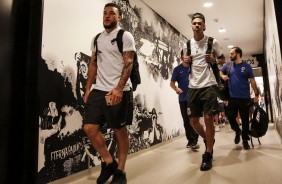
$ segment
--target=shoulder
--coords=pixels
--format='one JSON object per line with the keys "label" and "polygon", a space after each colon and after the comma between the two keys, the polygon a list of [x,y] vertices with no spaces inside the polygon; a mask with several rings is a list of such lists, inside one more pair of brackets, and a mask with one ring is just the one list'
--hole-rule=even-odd
{"label": "shoulder", "polygon": [[220,45],[219,41],[215,38],[213,38],[213,45],[216,45],[214,46]]}
{"label": "shoulder", "polygon": [[244,61],[242,62],[246,67],[251,68],[253,67],[248,63]]}
{"label": "shoulder", "polygon": [[248,68],[250,70],[252,70],[252,66],[246,62],[244,62],[247,69]]}
{"label": "shoulder", "polygon": [[133,37],[132,33],[128,31],[124,31],[123,37],[127,39],[132,39]]}
{"label": "shoulder", "polygon": [[124,33],[122,39],[124,43],[135,43],[134,38],[132,34],[133,33],[127,32],[129,31],[124,31]]}
{"label": "shoulder", "polygon": [[92,42],[92,43],[96,42],[97,44],[101,39],[102,41],[105,36],[105,31],[103,31],[98,33],[93,37]]}
{"label": "shoulder", "polygon": [[182,67],[184,65],[180,64],[174,68],[177,69],[178,69]]}
{"label": "shoulder", "polygon": [[180,71],[182,67],[181,63],[180,65],[176,66],[173,71],[175,72],[173,73],[179,73],[179,69]]}

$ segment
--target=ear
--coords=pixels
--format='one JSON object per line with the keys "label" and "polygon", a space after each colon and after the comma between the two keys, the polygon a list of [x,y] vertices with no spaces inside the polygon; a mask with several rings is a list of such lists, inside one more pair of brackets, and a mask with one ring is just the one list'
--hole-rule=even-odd
{"label": "ear", "polygon": [[205,31],[206,30],[206,26],[205,25],[203,30]]}

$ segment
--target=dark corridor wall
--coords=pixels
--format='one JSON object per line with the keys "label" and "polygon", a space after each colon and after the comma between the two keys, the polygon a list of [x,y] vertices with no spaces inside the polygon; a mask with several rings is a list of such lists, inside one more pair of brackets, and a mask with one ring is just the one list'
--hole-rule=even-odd
{"label": "dark corridor wall", "polygon": [[37,94],[36,89],[37,63],[39,56],[40,50],[41,8],[42,0],[23,0],[19,1],[15,0],[13,1],[1,1],[0,6],[0,21],[1,25],[0,32],[0,65],[1,84],[0,103],[1,110],[0,123],[0,173],[0,183],[19,183],[17,184],[35,183],[36,180],[35,175],[37,159],[37,143],[36,145],[37,136],[36,131],[38,127],[36,123],[38,121],[36,103],[36,98]]}

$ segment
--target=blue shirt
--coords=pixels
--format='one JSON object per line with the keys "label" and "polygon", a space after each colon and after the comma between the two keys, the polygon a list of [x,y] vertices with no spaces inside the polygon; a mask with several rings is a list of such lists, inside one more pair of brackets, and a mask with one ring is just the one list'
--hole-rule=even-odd
{"label": "blue shirt", "polygon": [[178,87],[184,91],[180,94],[179,95],[179,102],[187,101],[187,93],[189,81],[189,75],[190,67],[186,67],[182,65],[184,64],[181,64],[174,68],[171,79],[171,81],[174,81],[178,83]]}
{"label": "blue shirt", "polygon": [[[233,61],[231,64],[228,83],[229,87],[230,98],[238,98],[243,99],[250,98],[250,91],[249,78],[254,78],[253,70],[252,69],[251,65],[245,62],[239,63],[241,64],[235,64]],[[226,64],[225,63],[221,69],[221,71],[226,75],[227,73],[228,65]]]}

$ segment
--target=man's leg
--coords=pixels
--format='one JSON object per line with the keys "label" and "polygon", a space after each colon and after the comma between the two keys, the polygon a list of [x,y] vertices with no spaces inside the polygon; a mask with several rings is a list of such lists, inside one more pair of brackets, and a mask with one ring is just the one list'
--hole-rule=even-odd
{"label": "man's leg", "polygon": [[215,114],[213,118],[214,128],[216,132],[219,132],[219,114]]}
{"label": "man's leg", "polygon": [[106,146],[105,140],[102,134],[99,129],[100,125],[88,124],[84,124],[83,129],[87,135],[92,144],[94,148],[101,156],[104,162],[105,162],[108,164],[113,162],[113,159],[108,150]]}
{"label": "man's leg", "polygon": [[206,129],[206,132],[203,127],[199,122],[199,118],[190,118],[190,122],[191,124],[199,135],[204,139],[206,147],[205,153],[202,156],[202,163],[200,169],[202,171],[206,171],[212,168],[212,161],[213,155],[212,157],[213,152],[214,136],[214,132],[213,117],[206,115],[204,117],[205,121]]}
{"label": "man's leg", "polygon": [[206,152],[208,152],[212,154],[213,154],[213,148],[215,132],[213,121],[213,117],[210,115],[204,115],[204,119],[206,128],[206,132],[205,136],[206,135],[204,139],[206,142]]}
{"label": "man's leg", "polygon": [[248,102],[244,100],[242,100],[242,103],[240,105],[239,111],[241,115],[242,125],[242,135],[243,145],[244,149],[250,149],[250,147],[248,143],[249,137],[249,102]]}
{"label": "man's leg", "polygon": [[179,103],[180,105],[181,114],[183,119],[183,121],[185,132],[186,137],[188,141],[188,144],[185,146],[188,148],[192,147],[194,145],[196,146],[192,149],[197,149],[200,147],[197,144],[198,139],[198,135],[195,131],[191,125],[189,121],[189,118],[187,112],[187,101],[184,101]]}
{"label": "man's leg", "polygon": [[114,173],[116,170],[118,165],[116,161],[113,159],[108,150],[106,146],[105,140],[99,129],[99,125],[88,124],[84,124],[83,129],[87,135],[91,142],[94,148],[101,156],[103,161],[101,164],[101,172],[98,178],[97,179],[97,184],[102,184],[106,182]]}
{"label": "man's leg", "polygon": [[187,101],[182,101],[184,102],[179,102],[181,114],[183,121],[183,123],[185,131],[186,138],[188,141],[189,142],[191,141],[191,137],[190,139],[189,135],[188,131],[189,132],[187,123],[189,123],[189,119],[187,113]]}
{"label": "man's leg", "polygon": [[118,151],[118,169],[124,171],[125,167],[125,165],[128,153],[129,145],[129,141],[126,127],[123,127],[119,129],[114,129],[115,134],[117,139]]}
{"label": "man's leg", "polygon": [[114,175],[113,180],[112,178],[111,184],[116,184],[127,183],[126,174],[124,171],[129,147],[129,141],[126,127],[124,127],[117,129],[116,127],[114,130],[117,140],[118,150],[117,154],[118,158],[118,167],[115,172]]}
{"label": "man's leg", "polygon": [[189,136],[193,143],[191,147],[193,150],[199,149],[200,147],[198,144],[198,139],[199,135],[194,129],[191,125],[190,122],[189,117],[188,120],[187,125],[186,125],[188,130]]}
{"label": "man's leg", "polygon": [[226,108],[226,115],[228,119],[232,130],[234,130],[236,134],[235,136],[234,143],[237,144],[241,141],[240,140],[241,130],[237,121],[236,118],[238,114],[238,109],[234,103],[237,103],[230,100],[227,107]]}
{"label": "man's leg", "polygon": [[200,123],[199,121],[199,117],[194,117],[196,118],[190,118],[190,123],[191,125],[198,134],[204,139],[205,139],[206,135],[206,133],[203,127]]}

